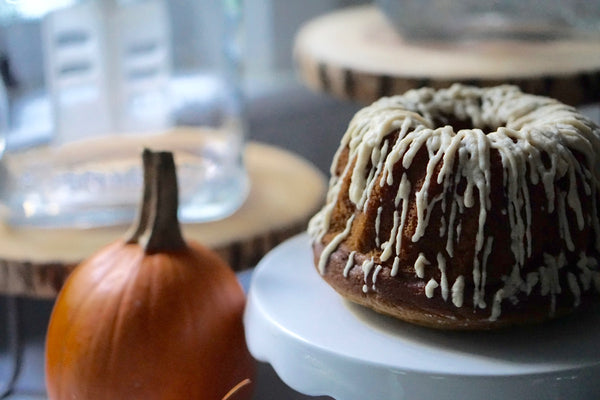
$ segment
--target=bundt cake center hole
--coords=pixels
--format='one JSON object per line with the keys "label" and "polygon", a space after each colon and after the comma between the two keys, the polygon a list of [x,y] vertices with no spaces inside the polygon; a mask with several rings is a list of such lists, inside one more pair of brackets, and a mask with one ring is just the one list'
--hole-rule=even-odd
{"label": "bundt cake center hole", "polygon": [[456,115],[439,114],[434,119],[434,123],[436,128],[440,128],[448,125],[452,126],[454,131],[457,132],[463,129],[480,129],[486,134],[496,131],[499,127],[494,126],[485,124],[475,124],[473,120],[469,118],[465,119],[458,118]]}

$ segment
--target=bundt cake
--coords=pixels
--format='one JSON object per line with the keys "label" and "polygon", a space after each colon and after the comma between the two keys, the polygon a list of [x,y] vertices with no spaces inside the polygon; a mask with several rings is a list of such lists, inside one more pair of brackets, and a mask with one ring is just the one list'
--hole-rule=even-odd
{"label": "bundt cake", "polygon": [[443,329],[487,329],[547,320],[594,303],[600,291],[600,269],[598,263],[600,244],[600,128],[574,109],[553,99],[523,93],[517,87],[507,85],[483,88],[456,84],[446,89],[423,88],[381,99],[359,111],[351,121],[333,160],[326,204],[310,221],[308,231],[311,238],[316,268],[329,285],[349,300],[412,323]]}

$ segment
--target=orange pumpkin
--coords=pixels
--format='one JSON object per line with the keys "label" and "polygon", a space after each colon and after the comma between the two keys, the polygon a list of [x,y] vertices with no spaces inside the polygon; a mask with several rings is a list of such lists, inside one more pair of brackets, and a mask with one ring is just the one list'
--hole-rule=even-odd
{"label": "orange pumpkin", "polygon": [[[245,295],[233,271],[215,253],[196,243],[183,241],[177,217],[177,186],[172,153],[144,151],[144,198],[138,221],[128,239],[119,240],[102,249],[75,269],[65,283],[56,301],[48,328],[46,342],[46,386],[50,400],[80,399],[85,400],[105,399],[152,400],[221,399],[238,383],[254,376],[255,363],[247,349],[242,322]],[[250,389],[235,394],[235,399],[250,398]]]}

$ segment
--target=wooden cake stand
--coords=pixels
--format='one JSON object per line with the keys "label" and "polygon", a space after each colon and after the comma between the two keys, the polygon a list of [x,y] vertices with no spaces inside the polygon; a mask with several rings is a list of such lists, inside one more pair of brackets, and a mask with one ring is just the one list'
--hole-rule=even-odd
{"label": "wooden cake stand", "polygon": [[403,39],[375,6],[357,6],[328,14],[314,19],[301,28],[296,38],[295,57],[300,75],[309,87],[320,90],[341,98],[369,103],[383,96],[401,93],[409,89],[425,86],[440,88],[457,82],[487,86],[507,83],[518,85],[526,92],[550,96],[575,106],[600,102],[600,38],[547,41],[511,41],[507,40],[485,41],[410,42]]}
{"label": "wooden cake stand", "polygon": [[[289,152],[265,144],[249,143],[246,149],[245,160],[252,187],[247,199],[240,209],[230,217],[217,221],[199,224],[184,224],[182,228],[184,237],[189,240],[195,240],[217,250],[236,271],[252,267],[275,245],[305,229],[309,218],[320,208],[325,195],[326,181],[322,173],[303,159]],[[0,294],[6,294],[45,298],[54,298],[69,273],[79,262],[103,246],[117,239],[126,233],[128,226],[116,226],[87,229],[68,229],[12,228],[0,222]]]}

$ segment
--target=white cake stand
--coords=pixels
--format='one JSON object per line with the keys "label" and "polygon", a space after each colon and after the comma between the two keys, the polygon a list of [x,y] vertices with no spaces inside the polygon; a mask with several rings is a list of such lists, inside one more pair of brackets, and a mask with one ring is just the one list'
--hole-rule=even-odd
{"label": "white cake stand", "polygon": [[258,265],[252,278],[245,318],[247,340],[251,352],[257,359],[271,363],[277,373],[291,388],[308,395],[327,395],[339,400],[363,400],[416,399],[420,400],[469,399],[600,399],[600,310],[594,310],[544,325],[493,332],[446,332],[417,327],[379,315],[343,300],[319,276],[312,264],[312,256],[307,235],[303,234],[287,241],[270,252]]}

